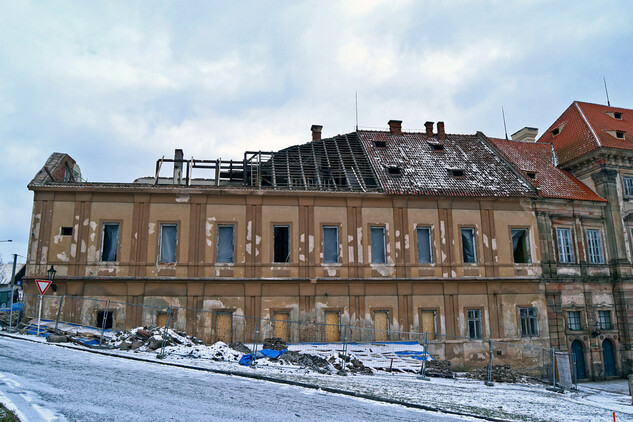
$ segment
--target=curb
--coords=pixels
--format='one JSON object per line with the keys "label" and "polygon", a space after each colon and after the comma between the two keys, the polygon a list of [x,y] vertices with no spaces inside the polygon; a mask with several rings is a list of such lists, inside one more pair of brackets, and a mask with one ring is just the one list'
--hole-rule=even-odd
{"label": "curb", "polygon": [[365,399],[378,402],[398,405],[410,408],[435,412],[459,416],[464,416],[492,422],[513,422],[508,420],[445,409],[387,398],[373,395],[329,387],[325,387],[296,381],[282,379],[269,376],[254,374],[250,374],[219,369],[205,368],[172,362],[159,361],[136,356],[126,356],[88,348],[84,349],[75,347],[70,347],[62,343],[57,343],[41,342],[30,339],[12,335],[4,332],[0,332],[0,336],[7,337],[14,339],[49,345],[106,356],[161,365],[233,376],[265,381],[323,391],[330,393]]}

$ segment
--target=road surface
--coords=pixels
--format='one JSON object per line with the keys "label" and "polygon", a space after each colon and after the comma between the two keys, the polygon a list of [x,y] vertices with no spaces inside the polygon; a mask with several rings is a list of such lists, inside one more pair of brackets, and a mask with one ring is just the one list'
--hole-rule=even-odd
{"label": "road surface", "polygon": [[0,401],[13,403],[29,421],[240,421],[292,421],[296,420],[367,421],[375,420],[404,421],[420,420],[441,422],[474,420],[380,403],[298,387],[130,360],[0,336]]}

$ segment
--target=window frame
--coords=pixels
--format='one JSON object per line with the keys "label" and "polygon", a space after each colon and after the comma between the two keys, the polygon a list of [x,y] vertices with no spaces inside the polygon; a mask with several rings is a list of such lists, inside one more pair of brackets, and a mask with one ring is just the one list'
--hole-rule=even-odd
{"label": "window frame", "polygon": [[[235,239],[236,225],[233,223],[217,223],[216,247],[216,251],[215,256],[216,260],[216,264],[235,264],[235,248],[236,244]],[[231,262],[225,261],[220,261],[220,229],[223,228],[229,228],[229,226],[232,230],[232,239]]]}
{"label": "window frame", "polygon": [[[586,228],[587,251],[587,255],[589,264],[593,265],[597,265],[604,264],[605,262],[604,250],[602,238],[602,230],[599,228]],[[592,240],[590,237],[590,233],[595,235],[597,232],[597,237]]]}
{"label": "window frame", "polygon": [[[472,340],[480,339],[484,339],[483,322],[483,308],[466,308],[465,313],[467,325],[467,337]],[[470,312],[478,312],[478,317],[471,320],[470,316]],[[471,321],[473,322],[475,330],[474,337],[471,328]]]}
{"label": "window frame", "polygon": [[[321,230],[322,256],[322,263],[327,264],[337,264],[341,263],[341,246],[340,237],[341,229],[339,225],[335,224],[321,224]],[[325,233],[326,229],[336,229],[336,242],[335,246],[336,252],[336,260],[332,262],[326,260],[326,244]]]}
{"label": "window frame", "polygon": [[[567,327],[569,331],[573,331],[575,332],[582,331],[582,312],[579,310],[568,310],[566,311],[567,323]],[[572,318],[571,317],[572,312],[577,317],[578,328],[574,328],[575,326],[576,325],[572,326],[571,320],[573,319],[575,322],[576,318]]]}
{"label": "window frame", "polygon": [[[532,264],[532,252],[530,242],[530,226],[520,226],[514,227],[509,227],[510,233],[510,242],[511,246],[513,263],[516,264]],[[514,244],[514,233],[519,231],[525,232],[525,246],[527,257],[526,261],[522,262],[520,261],[518,262],[516,258],[516,252]]]}
{"label": "window frame", "polygon": [[[178,262],[179,242],[178,243],[179,231],[179,222],[158,222],[159,227],[158,246],[158,258],[157,256],[158,263],[163,265],[174,264]],[[174,248],[174,261],[162,261],[163,247],[163,227],[176,227],[176,232]]]}
{"label": "window frame", "polygon": [[[416,237],[416,241],[417,263],[421,265],[426,265],[434,263],[433,238],[433,227],[430,225],[416,225],[415,231]],[[428,244],[429,258],[428,262],[424,262],[421,258],[420,239],[420,232],[427,229],[428,233]]]}
{"label": "window frame", "polygon": [[[477,241],[477,230],[476,226],[460,226],[460,241],[462,257],[462,263],[467,264],[471,264],[476,265],[478,264]],[[473,261],[466,261],[466,257],[464,253],[464,247],[463,234],[465,230],[470,230],[472,234],[472,249]]]}
{"label": "window frame", "polygon": [[623,175],[622,177],[623,189],[624,196],[633,196],[633,175]]}
{"label": "window frame", "polygon": [[[604,310],[599,310],[597,311],[597,315],[598,329],[603,330],[612,330],[614,326],[612,316],[611,310],[609,309],[602,309]],[[603,323],[608,321],[608,325]],[[603,318],[603,316],[607,316],[607,318]]]}
{"label": "window frame", "polygon": [[[112,220],[105,221],[101,221],[101,233],[99,255],[99,262],[107,263],[108,262],[118,262],[120,257],[119,253],[121,244],[121,233],[122,221]],[[115,256],[114,260],[104,260],[104,253],[105,231],[105,225],[114,225],[118,226],[117,231],[117,238],[115,244]]]}
{"label": "window frame", "polygon": [[519,324],[521,335],[521,337],[539,337],[538,308],[533,306],[519,306]]}
{"label": "window frame", "polygon": [[[385,225],[370,225],[370,234],[369,238],[370,244],[370,264],[382,265],[387,264],[387,231]],[[374,249],[373,235],[374,229],[380,229],[382,232],[382,262],[375,262],[374,257],[375,247]]]}
{"label": "window frame", "polygon": [[[576,262],[573,231],[571,227],[564,227],[556,227],[556,238],[557,248],[558,262],[562,264],[575,264]],[[561,243],[561,238],[560,233],[569,232],[569,251],[565,253],[565,255],[562,254],[562,247],[564,247]]]}
{"label": "window frame", "polygon": [[[275,264],[288,264],[292,262],[292,240],[291,242],[292,225],[289,223],[272,223],[272,250],[271,262]],[[276,244],[277,240],[276,229],[279,228],[284,228],[284,226],[287,230],[287,257],[285,261],[276,260]]]}

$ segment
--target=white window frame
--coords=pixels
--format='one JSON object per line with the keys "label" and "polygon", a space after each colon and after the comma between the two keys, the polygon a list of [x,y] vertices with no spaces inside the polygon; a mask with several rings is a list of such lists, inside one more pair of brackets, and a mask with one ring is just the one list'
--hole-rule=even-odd
{"label": "white window frame", "polygon": [[[571,331],[581,331],[582,327],[581,312],[576,310],[571,310],[573,311],[567,311],[567,317],[568,329]],[[572,317],[573,314],[573,319]]]}
{"label": "white window frame", "polygon": [[629,196],[633,196],[633,177],[625,176],[623,176],[623,181],[624,195]]}
{"label": "white window frame", "polygon": [[604,264],[604,256],[602,244],[602,238],[600,229],[586,229],[587,244],[587,248],[589,260],[589,264]]}
{"label": "white window frame", "polygon": [[560,227],[556,229],[557,234],[558,254],[559,262],[566,264],[571,264],[575,263],[574,249],[572,232],[571,228]]}

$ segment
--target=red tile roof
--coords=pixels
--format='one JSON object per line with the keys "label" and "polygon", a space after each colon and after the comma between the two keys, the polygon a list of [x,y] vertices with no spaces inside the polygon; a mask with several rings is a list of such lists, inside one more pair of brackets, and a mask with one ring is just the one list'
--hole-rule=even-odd
{"label": "red tile roof", "polygon": [[[406,132],[401,135],[393,135],[389,132],[360,130],[358,133],[384,191],[391,194],[472,197],[536,197],[536,190],[515,173],[511,167],[488,145],[483,134],[471,135],[447,135],[446,139],[441,140],[434,136],[428,136],[424,133],[416,133]],[[433,144],[442,144],[443,150],[434,150]],[[459,175],[459,170],[463,170],[463,175]]]}
{"label": "red tile roof", "polygon": [[[575,101],[548,129],[538,140],[538,142],[553,143],[560,164],[564,164],[598,148],[610,148],[626,150],[633,150],[633,110],[596,104]],[[620,139],[615,136],[616,131],[623,131],[625,139]],[[608,113],[621,113],[621,120],[616,119]],[[560,129],[557,135],[552,134],[555,129]]]}
{"label": "red tile roof", "polygon": [[[524,142],[493,138],[489,138],[507,160],[511,162],[539,191],[540,196],[548,198],[555,198],[606,202],[603,198],[598,195],[587,186],[568,172],[555,166],[551,143],[544,143]],[[535,173],[536,178],[534,180],[527,174],[531,172]]]}

